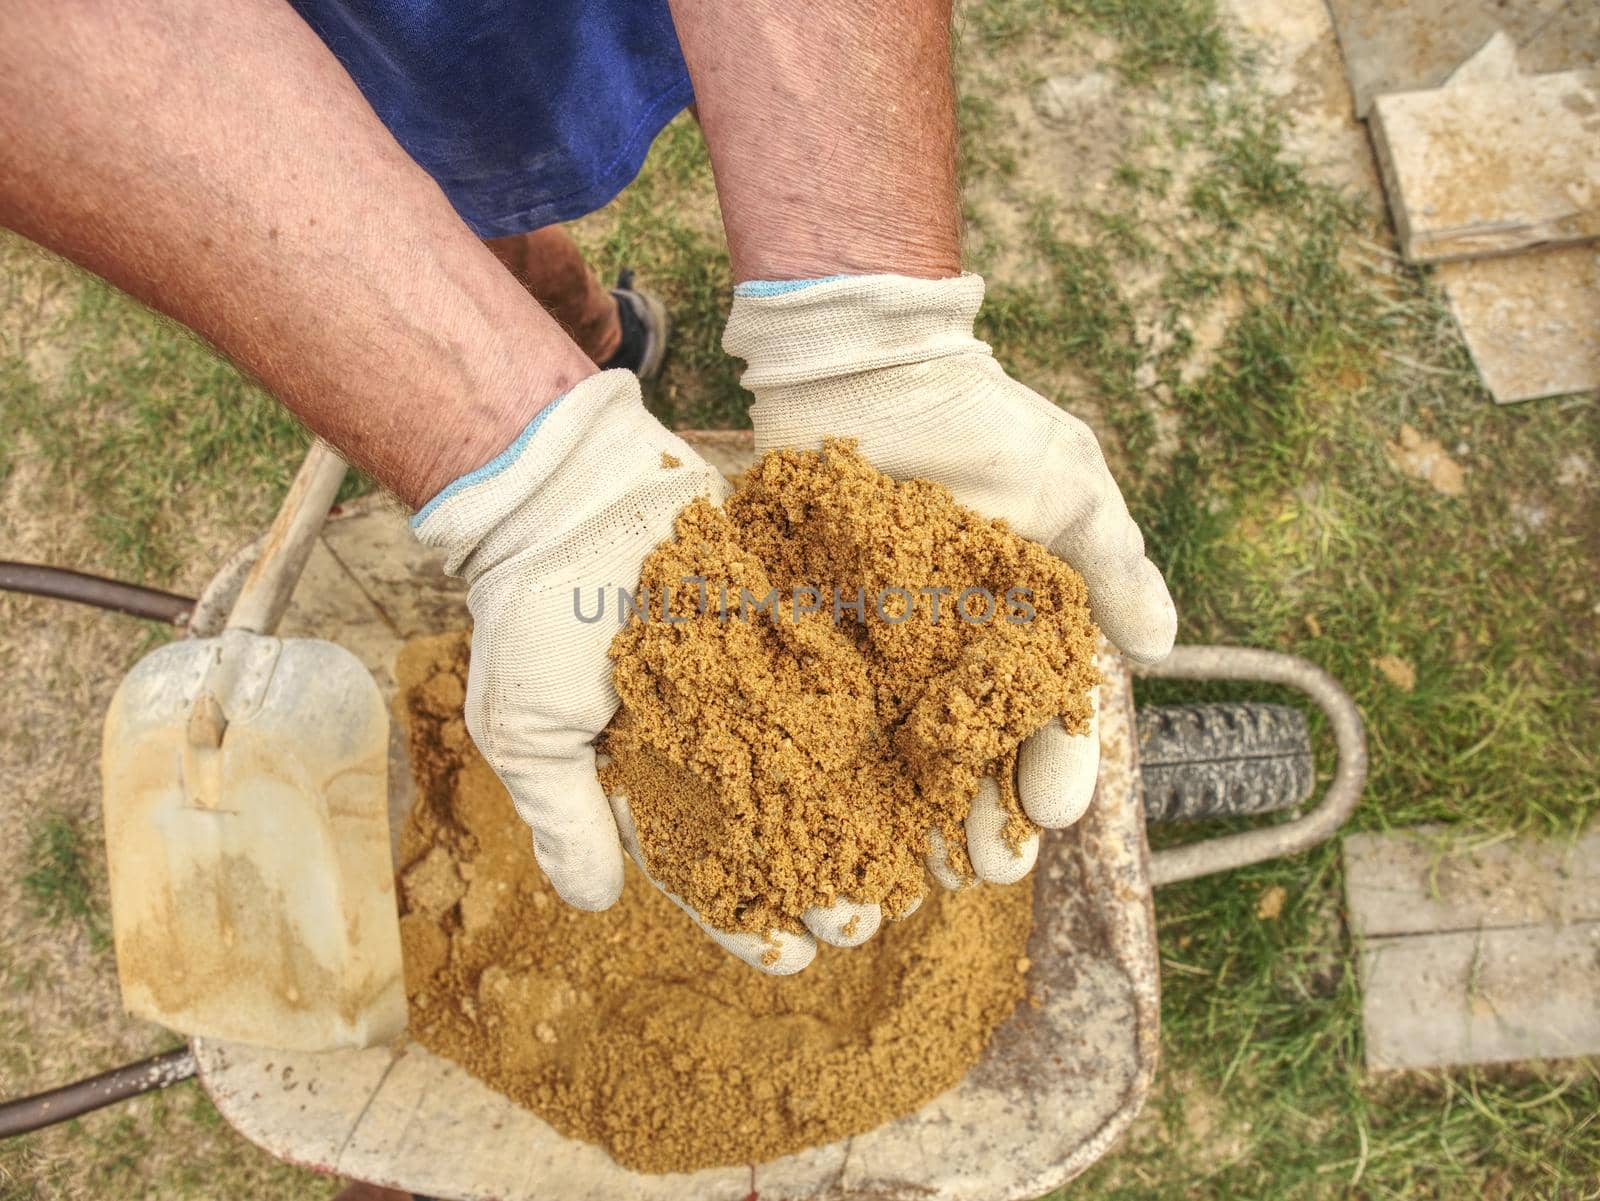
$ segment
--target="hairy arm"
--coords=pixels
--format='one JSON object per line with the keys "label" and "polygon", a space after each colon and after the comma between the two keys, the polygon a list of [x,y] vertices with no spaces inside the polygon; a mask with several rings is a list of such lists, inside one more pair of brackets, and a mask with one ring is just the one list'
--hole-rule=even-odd
{"label": "hairy arm", "polygon": [[460,221],[439,189],[392,139],[338,63],[293,10],[279,0],[165,0],[151,4],[9,0],[0,10],[0,222],[95,272],[202,335],[359,465],[415,506],[504,448],[539,408],[596,369]]}
{"label": "hairy arm", "polygon": [[717,183],[736,281],[795,279],[883,272],[930,278],[954,276],[960,268],[960,210],[956,177],[956,121],[949,57],[950,0],[810,0],[669,0],[691,77]]}

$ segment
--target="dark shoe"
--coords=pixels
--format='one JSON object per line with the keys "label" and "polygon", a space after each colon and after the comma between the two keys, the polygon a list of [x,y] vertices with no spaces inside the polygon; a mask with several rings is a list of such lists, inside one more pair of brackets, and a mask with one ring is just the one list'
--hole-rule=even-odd
{"label": "dark shoe", "polygon": [[645,386],[653,383],[660,373],[665,356],[670,325],[664,305],[654,297],[633,287],[633,271],[625,268],[620,272],[612,294],[617,299],[621,338],[617,351],[601,366],[605,369],[623,368],[634,372]]}

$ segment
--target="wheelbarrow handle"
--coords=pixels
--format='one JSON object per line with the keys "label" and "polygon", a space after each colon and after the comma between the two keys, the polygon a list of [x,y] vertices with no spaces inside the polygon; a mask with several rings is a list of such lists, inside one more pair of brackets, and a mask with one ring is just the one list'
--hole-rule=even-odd
{"label": "wheelbarrow handle", "polygon": [[196,602],[194,598],[64,568],[0,559],[0,589],[83,604],[135,617],[181,626],[187,622]]}
{"label": "wheelbarrow handle", "polygon": [[176,1049],[41,1093],[0,1103],[0,1139],[6,1139],[74,1118],[102,1107],[191,1078],[197,1073],[193,1052],[186,1046]]}
{"label": "wheelbarrow handle", "polygon": [[1287,824],[1259,828],[1154,852],[1151,857],[1151,883],[1157,886],[1225,871],[1309,849],[1330,837],[1351,814],[1362,790],[1369,767],[1365,733],[1360,713],[1348,693],[1324,670],[1298,656],[1256,649],[1224,646],[1178,646],[1158,665],[1133,667],[1136,675],[1147,678],[1206,680],[1244,680],[1286,685],[1306,694],[1327,717],[1337,746],[1337,762],[1332,782],[1317,807]]}

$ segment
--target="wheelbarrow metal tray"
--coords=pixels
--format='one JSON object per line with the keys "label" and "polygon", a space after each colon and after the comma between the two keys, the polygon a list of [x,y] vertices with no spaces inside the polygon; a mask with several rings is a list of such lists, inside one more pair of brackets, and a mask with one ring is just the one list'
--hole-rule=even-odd
{"label": "wheelbarrow metal tray", "polygon": [[[1038,862],[1028,997],[997,1031],[979,1063],[956,1085],[917,1111],[861,1135],[755,1166],[753,1185],[762,1198],[942,1198],[951,1201],[1012,1201],[1048,1193],[1094,1162],[1130,1124],[1148,1092],[1158,1049],[1158,972],[1129,676],[1118,657],[1106,653],[1101,704],[1101,761],[1096,797],[1085,818],[1069,831],[1046,834]],[[687,1198],[736,1201],[752,1192],[752,1168],[740,1165],[682,1174],[645,1175],[622,1168],[602,1148],[571,1139],[417,1043],[326,1053],[283,1052],[208,1039],[194,1042],[200,1077],[219,1110],[244,1136],[285,1160],[404,1190],[444,1198],[677,1201]],[[466,627],[464,595],[441,571],[438,558],[411,539],[402,514],[378,497],[354,504],[329,522],[283,625],[284,633],[329,638],[359,655],[392,700],[394,655],[407,638]],[[730,474],[751,462],[749,434],[687,435]],[[401,736],[392,745],[391,813],[396,833],[411,801],[412,785]],[[221,571],[196,615],[200,635],[251,558],[247,547]]]}

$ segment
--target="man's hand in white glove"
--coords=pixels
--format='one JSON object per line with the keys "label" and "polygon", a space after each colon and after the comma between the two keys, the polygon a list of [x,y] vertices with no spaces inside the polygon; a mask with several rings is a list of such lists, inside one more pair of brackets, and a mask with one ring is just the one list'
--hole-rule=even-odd
{"label": "man's hand in white glove", "polygon": [[[636,589],[644,557],[671,534],[677,513],[696,496],[723,500],[729,489],[719,473],[645,410],[634,375],[617,369],[588,377],[546,408],[499,456],[444,488],[412,521],[419,540],[446,552],[446,570],[467,580],[474,624],[465,716],[471,736],[530,827],[539,863],[562,898],[580,909],[603,910],[617,901],[623,885],[623,844],[644,868],[625,798],[608,799],[598,781],[593,743],[618,709],[607,650],[617,628],[615,619],[579,621],[573,593],[581,588],[584,612],[593,615],[595,590]],[[811,936],[729,934],[703,927],[721,946],[764,972],[787,973],[807,966],[816,951]],[[820,911],[808,924],[826,933],[834,927]]]}
{"label": "man's hand in white glove", "polygon": [[[1160,572],[1144,554],[1144,542],[1088,426],[1008,376],[972,330],[984,294],[978,275],[935,280],[871,274],[810,281],[741,284],[737,289],[723,348],[749,364],[741,382],[756,396],[751,411],[758,453],[777,448],[817,449],[825,436],[854,437],[868,460],[895,479],[922,477],[947,485],[958,501],[987,516],[1005,519],[1017,533],[1043,544],[1084,575],[1095,621],[1127,657],[1146,664],[1163,658],[1173,646],[1177,616]],[[1022,744],[1017,768],[1019,798],[1032,821],[1045,828],[1068,826],[1081,816],[1092,797],[1098,761],[1098,730],[1074,737],[1054,720]],[[1000,836],[1005,824],[994,783],[985,780],[966,824],[968,851],[978,878],[1012,883],[1031,869],[1037,853],[1037,837],[1014,853]],[[948,888],[961,884],[937,843],[929,855],[929,871]]]}

